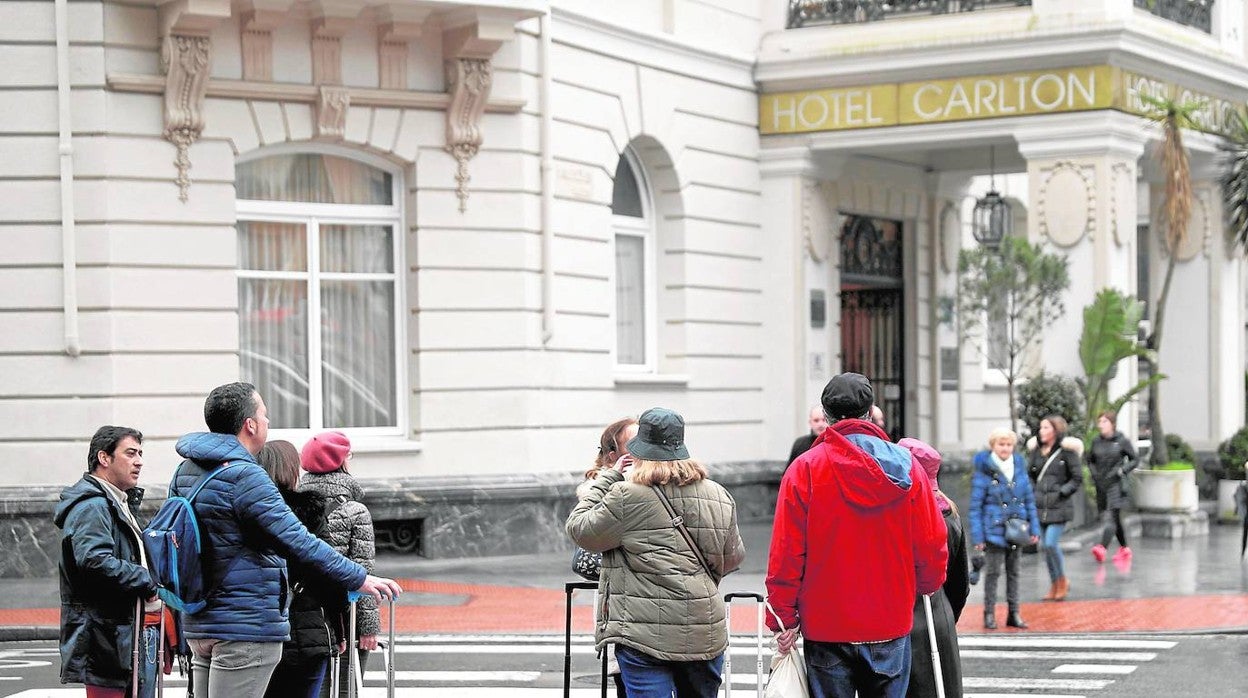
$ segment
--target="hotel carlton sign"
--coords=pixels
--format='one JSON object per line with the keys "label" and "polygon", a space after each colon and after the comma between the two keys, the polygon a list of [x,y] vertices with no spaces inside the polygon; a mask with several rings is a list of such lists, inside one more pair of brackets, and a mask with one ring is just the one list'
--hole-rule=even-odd
{"label": "hotel carlton sign", "polygon": [[760,102],[760,131],[763,135],[786,134],[948,122],[992,118],[1111,109],[1146,115],[1150,108],[1139,98],[1139,94],[1201,103],[1197,123],[1210,132],[1227,133],[1232,113],[1242,106],[1234,101],[1200,93],[1182,86],[1141,76],[1113,66],[1103,65],[925,81],[920,81],[761,95]]}

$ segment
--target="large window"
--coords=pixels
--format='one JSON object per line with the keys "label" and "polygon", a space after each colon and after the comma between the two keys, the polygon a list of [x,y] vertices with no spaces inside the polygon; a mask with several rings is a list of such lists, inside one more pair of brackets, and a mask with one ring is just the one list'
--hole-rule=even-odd
{"label": "large window", "polygon": [[273,428],[358,429],[392,434],[400,429],[399,321],[400,211],[396,201],[396,182],[392,174],[351,159],[316,153],[296,153],[238,163],[236,182],[238,202],[240,359],[242,379],[255,384],[265,399]]}
{"label": "large window", "polygon": [[655,366],[655,305],[653,249],[654,245],[653,224],[647,186],[637,162],[631,151],[627,150],[619,159],[615,175],[612,204],[614,238],[616,297],[615,310],[617,367],[627,370],[652,371]]}

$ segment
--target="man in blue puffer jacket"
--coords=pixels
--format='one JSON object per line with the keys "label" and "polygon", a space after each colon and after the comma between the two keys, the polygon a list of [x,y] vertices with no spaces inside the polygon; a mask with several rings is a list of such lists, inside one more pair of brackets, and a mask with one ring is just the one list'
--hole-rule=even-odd
{"label": "man in blue puffer jacket", "polygon": [[170,493],[189,494],[203,474],[230,463],[235,464],[210,480],[195,500],[195,510],[205,536],[203,560],[206,589],[211,589],[205,609],[185,619],[184,631],[193,652],[194,684],[202,696],[262,697],[290,632],[287,611],[289,596],[286,559],[293,560],[338,585],[379,599],[400,594],[400,588],[391,580],[367,575],[364,568],[344,557],[307,530],[283,500],[275,484],[253,458],[264,444],[268,433],[267,407],[253,385],[246,383],[231,383],[212,390],[205,403],[205,420],[210,431],[188,434],[176,444],[177,453],[187,459],[176,471]]}

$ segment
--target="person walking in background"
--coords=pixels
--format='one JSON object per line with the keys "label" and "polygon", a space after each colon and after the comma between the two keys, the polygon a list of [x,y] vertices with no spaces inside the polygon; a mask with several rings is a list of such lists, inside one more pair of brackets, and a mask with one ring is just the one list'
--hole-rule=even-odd
{"label": "person walking in background", "polygon": [[1088,459],[1088,463],[1096,488],[1098,510],[1103,514],[1103,529],[1100,541],[1090,551],[1099,564],[1105,560],[1108,547],[1115,534],[1120,547],[1113,560],[1121,565],[1129,565],[1132,557],[1121,518],[1121,511],[1127,502],[1122,483],[1140,463],[1132,443],[1116,428],[1116,412],[1106,411],[1097,416],[1098,434],[1092,442]]}
{"label": "person walking in background", "polygon": [[[945,698],[962,698],[962,674],[956,626],[969,594],[968,563],[964,532],[956,505],[939,489],[938,476],[942,461],[939,452],[924,442],[911,438],[903,438],[897,444],[911,452],[912,459],[925,473],[945,524],[948,555],[945,583],[931,595],[932,616],[941,665]],[[922,594],[914,605],[914,627],[911,632],[912,660],[907,698],[934,698],[938,695],[932,662],[931,645]]]}
{"label": "person walking in background", "polygon": [[[325,583],[292,560],[289,565],[289,585],[292,597],[289,604],[290,638],[284,643],[281,659],[269,682],[265,698],[316,698],[325,679],[330,658],[341,653],[338,649],[345,639],[343,616],[347,606],[346,589]],[[292,443],[280,440],[267,442],[257,454],[257,460],[277,486],[282,498],[308,530],[324,540],[326,524],[327,499],[318,492],[297,490],[300,468],[300,454]]]}
{"label": "person walking in background", "polygon": [[998,583],[1002,566],[1006,567],[1006,595],[1009,612],[1005,623],[1010,627],[1027,628],[1020,614],[1021,545],[1039,543],[1040,528],[1035,499],[1023,457],[1013,452],[1018,439],[1012,430],[1001,428],[992,431],[988,440],[989,448],[974,455],[969,517],[972,541],[976,549],[985,551],[984,593],[984,628],[996,630],[995,607]]}
{"label": "person walking in background", "polygon": [[770,602],[779,618],[768,618],[781,655],[793,650],[800,633],[805,639],[805,661],[812,698],[851,698],[856,694],[884,698],[900,698],[906,694],[911,664],[910,636],[916,595],[938,591],[946,576],[948,533],[925,474],[906,449],[889,442],[885,433],[868,419],[874,396],[869,380],[860,374],[844,373],[830,379],[820,399],[830,424],[814,446],[787,468],[780,486],[769,553],[766,587]]}
{"label": "person walking in background", "polygon": [[[626,417],[609,424],[601,434],[594,465],[585,473],[585,480],[576,489],[578,501],[589,495],[593,483],[599,474],[612,469],[623,459],[631,459],[627,450],[627,444],[638,432],[637,420],[631,417]],[[614,653],[614,649],[609,645],[608,673],[615,683],[617,698],[626,698],[626,691]],[[597,567],[601,569],[602,553],[589,553],[597,558]]]}
{"label": "person walking in background", "polygon": [[808,419],[809,432],[796,438],[792,445],[788,460],[789,465],[799,456],[809,450],[826,428],[828,423],[821,406],[816,406],[811,408]]}
{"label": "person walking in background", "polygon": [[[595,639],[599,650],[612,642],[629,698],[716,698],[722,681],[723,654],[727,649],[726,609],[718,588],[719,579],[738,568],[745,555],[738,527],[734,500],[723,487],[709,479],[706,468],[691,458],[684,441],[684,420],[677,412],[655,407],[640,415],[637,435],[626,444],[631,458],[620,458],[613,469],[600,472],[566,521],[567,534],[583,549],[603,552]],[[668,506],[684,523],[677,528]]]}
{"label": "person walking in background", "polygon": [[277,487],[254,459],[268,439],[267,406],[252,384],[237,382],[216,387],[205,400],[204,415],[209,431],[186,434],[174,448],[185,460],[175,472],[169,491],[172,496],[188,495],[205,474],[221,468],[219,474],[206,483],[193,504],[206,542],[201,560],[205,577],[214,587],[202,611],[184,616],[184,632],[193,653],[195,693],[202,698],[260,698],[267,688],[271,674],[281,658],[283,643],[291,631],[285,606],[287,559],[296,562],[326,581],[371,597],[398,596],[402,590],[392,580],[372,576],[361,566],[339,554],[307,530],[283,500]]}
{"label": "person walking in background", "polygon": [[85,683],[87,698],[123,698],[131,695],[132,659],[137,602],[144,600],[145,626],[141,635],[139,695],[155,695],[160,604],[156,597],[156,587],[148,571],[136,512],[144,493],[137,485],[143,465],[142,435],[137,429],[103,425],[92,436],[88,454],[88,471],[74,484],[62,490],[53,520],[61,532],[59,570],[61,604],[60,629],[61,683]]}
{"label": "person walking in background", "polygon": [[[375,534],[370,512],[362,502],[363,489],[347,469],[352,454],[350,440],[342,432],[328,431],[313,436],[302,448],[300,461],[305,472],[300,481],[299,490],[318,493],[330,503],[338,503],[326,521],[325,539],[335,551],[358,564],[371,573],[375,565]],[[377,637],[380,630],[380,616],[376,599],[363,597],[357,603],[357,638],[348,638],[348,648],[357,647],[361,676],[365,670],[369,653],[377,649]],[[347,684],[344,680],[339,688],[339,696],[347,696]],[[328,697],[330,688],[327,684],[320,693]]]}
{"label": "person walking in background", "polygon": [[1068,596],[1070,585],[1064,570],[1064,557],[1060,547],[1060,541],[1066,524],[1073,516],[1073,496],[1081,490],[1083,485],[1082,462],[1083,443],[1079,438],[1067,437],[1068,425],[1063,416],[1051,415],[1041,420],[1038,430],[1038,441],[1029,456],[1028,472],[1033,482],[1038,516],[1042,529],[1041,543],[1051,583],[1044,601],[1062,601]]}

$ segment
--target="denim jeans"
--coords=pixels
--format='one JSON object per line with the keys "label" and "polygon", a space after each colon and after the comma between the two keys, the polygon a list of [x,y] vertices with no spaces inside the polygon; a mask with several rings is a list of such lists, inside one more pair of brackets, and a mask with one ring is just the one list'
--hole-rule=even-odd
{"label": "denim jeans", "polygon": [[711,660],[689,661],[675,661],[661,660],[624,645],[616,645],[616,656],[629,698],[670,698],[674,695],[678,698],[717,698],[722,680],[723,654]]}
{"label": "denim jeans", "polygon": [[196,696],[202,698],[261,698],[265,693],[271,676],[281,657],[283,645],[282,641],[268,642],[232,641],[209,639],[188,639],[193,655],[193,677]]}
{"label": "denim jeans", "polygon": [[327,673],[329,658],[314,662],[280,662],[272,674],[265,694],[265,698],[318,698]]}
{"label": "denim jeans", "polygon": [[1051,581],[1055,581],[1059,578],[1065,576],[1064,569],[1064,557],[1060,547],[1060,539],[1066,523],[1048,523],[1043,527],[1042,546]]}
{"label": "denim jeans", "polygon": [[904,698],[908,687],[911,661],[911,642],[908,634],[900,638],[882,643],[861,644],[821,642],[805,639],[804,644],[806,665],[811,698],[854,698],[856,692],[860,697],[885,698]]}

